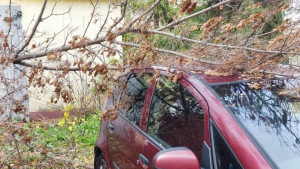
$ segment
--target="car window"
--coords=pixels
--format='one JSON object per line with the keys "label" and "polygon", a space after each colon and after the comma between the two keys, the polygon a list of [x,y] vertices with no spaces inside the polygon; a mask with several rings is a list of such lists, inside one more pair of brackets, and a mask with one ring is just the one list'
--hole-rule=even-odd
{"label": "car window", "polygon": [[237,159],[223,138],[220,133],[214,125],[212,125],[213,139],[213,143],[214,159],[216,167],[216,168],[221,169],[242,169],[242,167]]}
{"label": "car window", "polygon": [[145,74],[131,74],[127,81],[126,86],[122,95],[120,99],[121,99],[121,113],[124,114],[126,118],[134,124],[138,126],[140,121],[142,110],[144,103],[145,96],[150,83],[152,79],[152,75],[147,73],[143,73]]}
{"label": "car window", "polygon": [[186,88],[182,85],[169,80],[165,77],[160,77],[160,79],[157,83],[154,91],[150,109],[149,114],[147,129],[148,134],[159,142],[166,147],[176,147],[181,146],[186,147],[192,150],[200,161],[201,157],[204,135],[204,115],[203,110],[200,104]]}
{"label": "car window", "polygon": [[114,99],[113,94],[109,94],[111,95],[107,98],[107,102],[106,105],[105,110],[107,110],[113,106],[113,101]]}
{"label": "car window", "polygon": [[123,88],[124,88],[123,85],[124,83],[125,85],[126,81],[128,75],[124,75],[124,76],[119,77],[117,81],[115,81],[113,85],[112,85],[110,90],[109,90],[107,94],[108,96],[106,105],[105,110],[108,110],[113,106],[117,104],[120,104],[119,100],[120,100],[119,96]]}

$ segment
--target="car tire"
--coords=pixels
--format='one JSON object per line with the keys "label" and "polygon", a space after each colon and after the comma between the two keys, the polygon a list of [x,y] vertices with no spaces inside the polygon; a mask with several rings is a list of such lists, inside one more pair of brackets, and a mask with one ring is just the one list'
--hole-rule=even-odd
{"label": "car tire", "polygon": [[97,169],[107,169],[107,166],[106,162],[102,153],[99,154],[99,155],[94,158],[94,168]]}

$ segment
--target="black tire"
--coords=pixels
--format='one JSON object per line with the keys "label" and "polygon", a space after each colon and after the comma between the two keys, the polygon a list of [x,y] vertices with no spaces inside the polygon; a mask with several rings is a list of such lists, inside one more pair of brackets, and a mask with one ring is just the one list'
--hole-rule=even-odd
{"label": "black tire", "polygon": [[98,156],[95,156],[94,161],[94,169],[107,169],[107,165],[103,155],[101,152]]}

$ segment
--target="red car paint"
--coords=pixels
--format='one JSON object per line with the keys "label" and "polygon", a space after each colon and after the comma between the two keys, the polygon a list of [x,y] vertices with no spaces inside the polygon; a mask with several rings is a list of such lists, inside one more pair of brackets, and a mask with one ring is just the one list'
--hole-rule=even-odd
{"label": "red car paint", "polygon": [[[100,148],[108,164],[108,168],[116,168],[115,164],[118,164],[117,167],[126,169],[129,168],[147,168],[152,169],[154,165],[152,161],[156,153],[165,148],[162,145],[149,137],[146,133],[149,109],[152,97],[152,93],[155,87],[155,78],[148,89],[144,102],[139,128],[129,124],[130,122],[121,115],[114,121],[104,121],[102,120],[97,141],[95,146]],[[271,168],[267,162],[248,137],[229,113],[220,101],[208,87],[200,80],[194,76],[188,73],[187,73],[178,81],[187,88],[192,95],[196,98],[203,108],[204,112],[204,141],[211,150],[210,121],[211,119],[218,128],[231,149],[244,168],[254,169],[265,168]],[[222,77],[217,77],[205,76],[200,74],[201,79],[207,83],[217,83],[237,81],[241,80],[238,76]],[[148,67],[144,68],[135,69],[131,72],[154,72],[159,69],[162,75],[169,75],[166,67]],[[142,164],[139,154],[143,154],[149,161],[149,165]],[[111,123],[114,128],[114,132],[110,131],[109,126]],[[186,168],[191,168],[188,163],[185,163]],[[169,168],[172,168],[172,160],[169,163]],[[108,96],[103,107],[106,107]],[[177,71],[175,70],[171,70],[170,72]],[[181,157],[185,157],[183,153]]]}

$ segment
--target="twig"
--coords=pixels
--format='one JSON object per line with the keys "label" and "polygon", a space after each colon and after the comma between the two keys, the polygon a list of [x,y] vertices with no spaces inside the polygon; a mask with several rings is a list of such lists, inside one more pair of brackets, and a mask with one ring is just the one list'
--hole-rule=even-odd
{"label": "twig", "polygon": [[124,4],[124,8],[121,16],[112,26],[111,25],[107,33],[108,35],[112,30],[112,29],[122,21],[125,16],[127,8],[128,0],[125,0]]}
{"label": "twig", "polygon": [[24,50],[29,44],[33,37],[41,21],[42,21],[42,17],[46,7],[47,1],[48,0],[44,0],[44,2],[41,10],[37,20],[28,39],[26,40],[24,45],[21,48],[21,49],[16,52],[15,57],[16,58],[18,58],[18,54]]}
{"label": "twig", "polygon": [[104,22],[100,28],[96,36],[96,40],[98,38],[103,29],[107,22],[108,18],[109,15],[111,11],[110,12],[111,4],[111,0],[109,3],[107,14]]}
{"label": "twig", "polygon": [[70,12],[72,8],[72,6],[69,7],[68,11],[61,13],[54,13],[54,10],[56,6],[57,2],[57,0],[53,6],[52,11],[51,9],[51,14],[46,17],[42,18],[41,21],[43,21],[47,19],[52,16],[56,16],[63,15],[70,13]]}
{"label": "twig", "polygon": [[140,19],[145,15],[146,15],[151,11],[159,4],[161,0],[157,0],[149,9],[145,11],[140,15],[129,23],[126,27],[125,29],[130,29],[132,25]]}
{"label": "twig", "polygon": [[98,4],[99,0],[97,0],[95,5],[92,1],[90,1],[93,7],[93,10],[89,21],[87,26],[86,27],[86,28],[82,37],[82,38],[85,37],[87,31],[91,23],[93,18],[94,18],[94,14],[95,14],[96,7]]}

